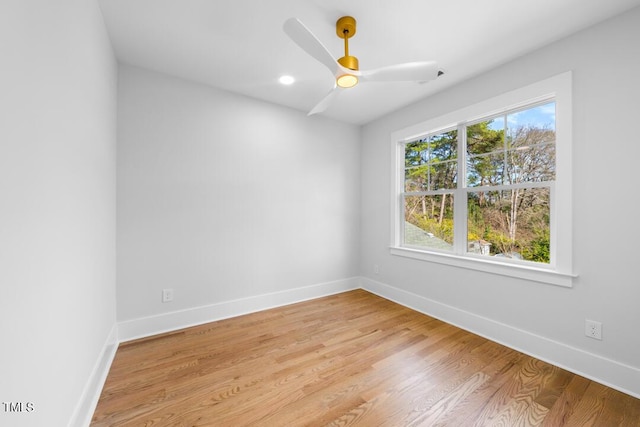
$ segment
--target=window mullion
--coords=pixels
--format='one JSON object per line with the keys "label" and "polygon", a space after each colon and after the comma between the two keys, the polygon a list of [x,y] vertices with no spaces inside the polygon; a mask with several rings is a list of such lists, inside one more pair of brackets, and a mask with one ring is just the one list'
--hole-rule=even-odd
{"label": "window mullion", "polygon": [[457,185],[454,194],[454,253],[461,255],[466,254],[467,226],[467,215],[466,176],[467,150],[466,152],[467,139],[466,125],[460,124],[457,129],[458,139],[458,157],[457,172],[458,176]]}
{"label": "window mullion", "polygon": [[395,144],[392,156],[394,163],[392,171],[395,175],[393,179],[394,184],[392,192],[394,199],[392,205],[392,218],[398,217],[398,221],[393,221],[391,232],[391,242],[392,246],[398,246],[402,244],[404,239],[404,221],[405,187],[404,179],[405,173],[405,142]]}

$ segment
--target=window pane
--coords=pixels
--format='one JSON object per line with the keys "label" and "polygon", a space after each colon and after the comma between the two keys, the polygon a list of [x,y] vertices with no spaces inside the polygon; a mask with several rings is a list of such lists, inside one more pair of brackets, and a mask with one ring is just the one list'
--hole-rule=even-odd
{"label": "window pane", "polygon": [[405,169],[405,191],[408,192],[426,191],[428,187],[428,181],[429,177],[428,172],[429,167],[426,165],[415,167]]}
{"label": "window pane", "polygon": [[550,102],[546,104],[537,106],[520,111],[508,114],[507,117],[507,125],[509,129],[509,135],[521,128],[531,128],[548,130],[555,133],[555,102]]}
{"label": "window pane", "polygon": [[449,162],[437,163],[431,164],[430,175],[430,190],[447,189],[452,189],[456,187],[457,167],[457,163],[449,161]]}
{"label": "window pane", "polygon": [[515,183],[530,182],[550,181],[555,179],[555,101],[513,113],[507,115],[507,172],[505,178],[509,184]]}
{"label": "window pane", "polygon": [[473,124],[467,126],[467,151],[468,155],[473,155],[484,154],[497,151],[503,149],[504,143],[504,115],[497,118]]}
{"label": "window pane", "polygon": [[467,185],[471,187],[475,186],[492,185],[497,185],[502,184],[502,175],[504,167],[504,130],[505,116],[501,116],[497,118],[473,124],[467,126],[467,154],[468,158],[467,167]]}
{"label": "window pane", "polygon": [[405,191],[428,191],[445,188],[455,188],[457,177],[457,129],[410,142],[405,144]]}
{"label": "window pane", "polygon": [[416,246],[427,248],[452,251],[453,247],[453,194],[438,194],[440,195],[420,196],[406,196],[404,199],[404,232],[403,241],[405,245]]}
{"label": "window pane", "polygon": [[418,166],[427,163],[428,153],[428,139],[422,139],[416,141],[410,142],[405,144],[405,167]]}
{"label": "window pane", "polygon": [[515,189],[500,191],[474,192],[468,193],[468,223],[467,252],[490,256],[512,258],[544,263],[550,263],[550,188],[530,188],[528,189]]}
{"label": "window pane", "polygon": [[512,149],[507,152],[507,157],[505,178],[506,184],[512,184],[526,182],[536,182],[551,181],[555,180],[555,143],[548,143],[526,146],[521,146],[515,149]]}
{"label": "window pane", "polygon": [[499,152],[473,156],[469,156],[467,163],[467,186],[470,187],[496,185],[502,185],[504,172],[504,150]]}
{"label": "window pane", "polygon": [[430,152],[429,161],[434,162],[457,159],[457,130],[452,130],[440,134],[431,136],[429,146]]}

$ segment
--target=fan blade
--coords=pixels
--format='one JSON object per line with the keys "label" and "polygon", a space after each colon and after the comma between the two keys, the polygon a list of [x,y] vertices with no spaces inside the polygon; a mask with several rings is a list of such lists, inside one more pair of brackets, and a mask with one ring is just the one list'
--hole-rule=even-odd
{"label": "fan blade", "polygon": [[412,81],[421,82],[433,80],[440,74],[436,62],[430,61],[426,62],[416,62],[393,65],[361,72],[360,80],[364,82],[380,82],[403,81]]}
{"label": "fan blade", "polygon": [[334,88],[307,114],[308,116],[319,113],[323,112],[337,96],[341,90],[338,86],[334,86]]}
{"label": "fan blade", "polygon": [[291,18],[284,22],[283,28],[284,32],[299,46],[311,56],[323,64],[334,74],[338,71],[339,65],[337,61],[328,50],[303,23],[296,18]]}

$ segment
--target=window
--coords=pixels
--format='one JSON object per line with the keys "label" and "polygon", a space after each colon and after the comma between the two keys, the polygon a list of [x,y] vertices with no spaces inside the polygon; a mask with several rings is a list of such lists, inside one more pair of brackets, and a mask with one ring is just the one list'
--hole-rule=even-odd
{"label": "window", "polygon": [[500,96],[473,106],[395,133],[392,138],[394,150],[393,237],[391,253],[399,255],[571,287],[573,275],[571,264],[571,77],[567,73]]}

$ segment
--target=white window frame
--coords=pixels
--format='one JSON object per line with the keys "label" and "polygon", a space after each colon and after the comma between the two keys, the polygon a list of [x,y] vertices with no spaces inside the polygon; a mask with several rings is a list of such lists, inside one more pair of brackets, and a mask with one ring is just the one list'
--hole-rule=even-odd
{"label": "white window frame", "polygon": [[[391,245],[390,254],[415,259],[561,286],[572,287],[575,276],[572,264],[572,81],[571,71],[544,80],[497,96],[470,106],[397,131],[391,134],[392,160]],[[466,187],[460,184],[454,190],[454,246],[458,252],[443,252],[426,248],[402,246],[404,222],[404,207],[401,199],[404,188],[404,145],[424,135],[457,128],[462,124],[469,123],[530,105],[551,100],[556,102],[556,179],[551,185],[550,229],[552,258],[549,264],[527,262],[472,254],[466,252]],[[466,181],[466,175],[459,170],[458,180]]]}

